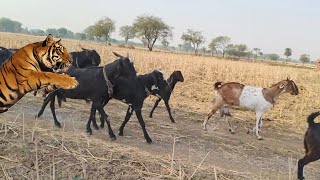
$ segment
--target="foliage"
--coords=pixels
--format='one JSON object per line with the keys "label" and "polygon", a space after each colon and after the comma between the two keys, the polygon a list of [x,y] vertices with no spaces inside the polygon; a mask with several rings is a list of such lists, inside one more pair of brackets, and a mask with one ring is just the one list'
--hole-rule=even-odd
{"label": "foliage", "polygon": [[43,30],[39,29],[31,29],[29,30],[30,34],[35,35],[41,36],[45,36],[45,32]]}
{"label": "foliage", "polygon": [[310,56],[306,54],[302,54],[302,56],[301,54],[299,59],[303,64],[306,63],[310,62]]}
{"label": "foliage", "polygon": [[84,40],[86,40],[87,37],[85,33],[75,33],[75,39]]}
{"label": "foliage", "polygon": [[115,22],[111,19],[109,17],[105,17],[101,19],[93,25],[90,26],[85,29],[85,32],[89,34],[91,36],[95,37],[100,38],[103,36],[105,37],[106,43],[109,41],[111,33],[115,31]]}
{"label": "foliage", "polygon": [[3,32],[21,32],[22,28],[21,27],[22,25],[23,24],[17,21],[14,21],[8,18],[3,17],[1,18],[0,19],[0,31]]}
{"label": "foliage", "polygon": [[205,42],[204,35],[203,37],[202,32],[193,30],[192,29],[188,29],[186,33],[183,33],[182,37],[181,35],[181,39],[186,43],[191,43],[193,46],[193,48],[196,56],[198,53],[199,45],[204,43]]}
{"label": "foliage", "polygon": [[164,48],[167,49],[169,46],[169,42],[165,39],[163,39],[161,43]]}
{"label": "foliage", "polygon": [[215,38],[211,41],[210,46],[211,44],[211,50],[213,47],[213,45],[216,49],[216,51],[219,50],[223,53],[222,54],[223,58],[225,54],[228,49],[229,46],[228,46],[231,40],[231,38],[227,36],[219,36]]}
{"label": "foliage", "polygon": [[275,54],[266,54],[263,56],[267,59],[273,60],[277,60],[281,57],[279,55]]}
{"label": "foliage", "polygon": [[250,52],[248,52],[248,50],[247,45],[243,44],[233,45],[234,44],[229,44],[227,48],[227,49],[226,53],[231,56],[242,57],[244,57],[250,54]]}
{"label": "foliage", "polygon": [[127,43],[129,39],[133,39],[135,37],[135,33],[133,27],[128,25],[124,25],[126,26],[122,26],[119,30],[120,30],[120,35],[125,38],[125,42],[127,45]]}
{"label": "foliage", "polygon": [[290,48],[285,48],[285,50],[284,54],[287,58],[288,60],[288,57],[292,55],[292,49]]}
{"label": "foliage", "polygon": [[144,16],[139,16],[134,20],[133,27],[134,31],[138,37],[145,40],[147,42],[147,46],[150,52],[152,50],[155,43],[159,38],[164,39],[173,37],[172,36],[172,27],[171,27],[164,23],[162,19],[154,16],[142,15]]}

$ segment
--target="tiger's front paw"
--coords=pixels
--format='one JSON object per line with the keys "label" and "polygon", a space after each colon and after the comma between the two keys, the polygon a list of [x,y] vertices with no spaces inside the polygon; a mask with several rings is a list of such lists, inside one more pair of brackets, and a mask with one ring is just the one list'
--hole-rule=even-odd
{"label": "tiger's front paw", "polygon": [[62,75],[66,77],[63,78],[59,80],[61,81],[59,84],[60,87],[64,89],[73,89],[77,87],[78,83],[78,82],[75,77],[71,77],[67,75]]}

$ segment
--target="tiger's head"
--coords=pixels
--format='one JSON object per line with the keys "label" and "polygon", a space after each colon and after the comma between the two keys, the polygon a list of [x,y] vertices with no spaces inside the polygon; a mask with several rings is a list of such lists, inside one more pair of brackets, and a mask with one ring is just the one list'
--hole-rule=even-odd
{"label": "tiger's head", "polygon": [[38,55],[39,59],[39,63],[46,68],[55,70],[60,69],[65,69],[70,67],[72,63],[72,59],[67,50],[61,43],[61,39],[57,41],[53,41],[53,37],[50,33],[42,43],[41,46],[35,49],[34,50],[34,55]]}

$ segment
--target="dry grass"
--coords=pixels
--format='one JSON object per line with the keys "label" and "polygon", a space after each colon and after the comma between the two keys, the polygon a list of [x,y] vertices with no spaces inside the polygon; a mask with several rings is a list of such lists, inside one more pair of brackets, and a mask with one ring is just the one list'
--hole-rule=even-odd
{"label": "dry grass", "polygon": [[[0,117],[0,179],[138,179],[189,179],[192,175],[194,179],[213,179],[213,177],[221,179],[248,179],[245,173],[227,171],[217,167],[201,167],[206,155],[201,162],[196,164],[181,162],[175,159],[175,139],[171,157],[166,158],[149,154],[139,149],[99,140],[75,132],[76,130],[65,132],[64,128],[58,131],[41,125],[35,120],[33,124],[24,125],[24,115],[9,120]],[[185,82],[177,85],[171,100],[172,107],[202,113],[204,117],[210,110],[213,93],[213,82],[218,81],[235,81],[257,86],[267,87],[289,76],[296,82],[301,92],[298,96],[282,95],[273,109],[266,114],[268,118],[274,120],[274,124],[288,124],[298,132],[303,132],[306,124],[304,119],[309,113],[319,109],[320,105],[318,98],[320,83],[319,71],[315,69],[283,65],[277,66],[273,63],[235,61],[177,53],[161,52],[149,52],[143,49],[131,49],[94,43],[63,39],[62,43],[71,51],[80,50],[80,47],[96,49],[101,56],[103,63],[114,61],[113,51],[123,54],[129,53],[134,60],[136,69],[140,74],[161,68],[169,75],[173,70],[181,70],[185,78]],[[42,40],[46,37],[39,37],[6,33],[0,33],[0,46],[15,48],[37,41]],[[244,120],[251,113],[247,112],[235,111],[236,116]],[[289,177],[293,178],[295,162],[288,160],[291,165],[288,171]]]}
{"label": "dry grass", "polygon": [[[300,90],[299,96],[292,96],[288,94],[282,95],[277,101],[274,108],[265,115],[268,119],[274,120],[277,125],[277,123],[293,125],[299,131],[306,126],[305,120],[307,115],[315,110],[319,110],[320,102],[317,97],[320,93],[320,78],[319,71],[315,67],[307,68],[292,65],[288,66],[280,65],[276,67],[276,63],[256,62],[234,61],[210,57],[196,56],[178,53],[162,52],[152,52],[142,49],[135,49],[121,48],[114,46],[107,46],[103,44],[63,39],[63,43],[69,51],[80,50],[80,47],[96,49],[101,56],[103,64],[113,61],[115,58],[112,53],[113,50],[121,54],[129,54],[134,59],[136,68],[139,73],[146,73],[156,69],[163,69],[168,75],[175,70],[181,70],[185,78],[185,82],[177,85],[171,101],[173,108],[182,108],[203,113],[204,115],[210,111],[211,104],[213,96],[213,83],[219,80],[225,82],[234,81],[256,86],[267,87],[279,81],[289,77],[296,82]],[[43,37],[39,37],[16,34],[4,33],[0,33],[0,46],[18,48],[29,43],[45,39]],[[236,116],[243,118],[248,117],[248,112],[243,112],[235,111]]]}

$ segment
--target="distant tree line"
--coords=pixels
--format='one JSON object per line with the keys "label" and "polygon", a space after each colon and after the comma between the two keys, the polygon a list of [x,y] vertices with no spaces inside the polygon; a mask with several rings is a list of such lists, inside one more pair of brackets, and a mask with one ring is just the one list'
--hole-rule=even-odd
{"label": "distant tree line", "polygon": [[[102,18],[92,25],[88,27],[81,33],[75,33],[63,27],[57,29],[53,28],[49,28],[45,30],[23,28],[21,23],[4,17],[0,18],[0,32],[9,32],[29,34],[43,36],[48,34],[52,34],[56,37],[67,38],[82,40],[87,40],[110,43],[124,43],[124,46],[128,44],[129,40],[135,38],[140,39],[142,46],[152,51],[154,47],[166,49],[168,50],[193,51],[195,55],[199,55],[201,52],[205,55],[218,56],[224,57],[226,56],[238,58],[257,59],[265,59],[276,60],[291,61],[290,57],[293,52],[291,48],[285,48],[284,53],[285,59],[281,59],[279,55],[274,53],[268,54],[263,53],[260,48],[254,48],[250,49],[246,44],[235,44],[231,43],[231,38],[227,36],[218,36],[210,40],[207,47],[201,46],[207,41],[201,31],[190,29],[188,29],[182,34],[181,39],[182,43],[177,46],[179,47],[170,46],[170,41],[173,36],[173,28],[164,22],[161,18],[148,15],[137,16],[131,25],[126,25],[119,28],[119,35],[125,39],[121,42],[112,38],[111,34],[115,32],[116,28],[115,21],[108,17],[104,17]],[[310,63],[310,56],[306,54],[302,54],[299,59],[303,63]],[[155,45],[157,41],[159,45]]]}

